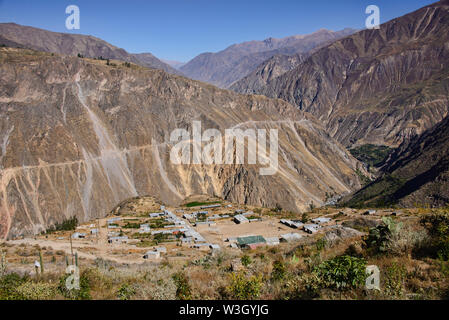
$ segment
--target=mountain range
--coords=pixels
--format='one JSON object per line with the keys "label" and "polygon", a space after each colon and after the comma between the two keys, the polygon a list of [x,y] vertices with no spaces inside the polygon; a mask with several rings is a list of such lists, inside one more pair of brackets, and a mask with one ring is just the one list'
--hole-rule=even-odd
{"label": "mountain range", "polygon": [[220,87],[225,88],[249,74],[259,65],[275,55],[282,54],[287,54],[306,53],[322,45],[327,44],[338,39],[355,32],[354,29],[347,28],[343,30],[335,32],[323,29],[308,35],[297,35],[279,39],[271,38],[261,41],[249,41],[233,45],[217,53],[204,53],[199,55],[188,62],[179,69],[190,78],[210,83]]}
{"label": "mountain range", "polygon": [[[38,233],[50,226],[76,215],[80,222],[108,214],[120,201],[141,195],[152,195],[169,204],[179,204],[188,196],[198,194],[216,195],[236,202],[271,207],[280,206],[286,210],[297,212],[305,210],[311,205],[323,205],[329,195],[347,194],[358,189],[360,185],[356,171],[361,165],[337,142],[332,139],[314,117],[279,99],[241,95],[159,70],[144,68],[137,65],[107,65],[105,61],[54,54],[24,49],[0,48],[0,136],[1,146],[0,221],[2,238]],[[222,132],[227,128],[279,130],[279,170],[274,176],[259,176],[259,165],[175,165],[170,160],[170,134],[176,128],[191,129],[193,120],[200,120],[204,128],[216,128]]]}
{"label": "mountain range", "polygon": [[[43,232],[50,226],[76,216],[80,222],[104,216],[124,200],[143,195],[153,196],[168,204],[178,205],[188,196],[204,194],[246,204],[280,208],[298,214],[342,195],[348,206],[415,206],[420,205],[443,206],[448,204],[449,121],[449,0],[443,0],[381,25],[380,29],[358,31],[347,29],[337,32],[321,30],[313,34],[237,44],[217,53],[201,54],[177,70],[148,53],[132,54],[92,36],[64,34],[13,24],[0,24],[0,177],[0,239]],[[277,129],[279,137],[279,170],[272,176],[259,176],[260,165],[241,164],[225,165],[188,164],[178,165],[170,161],[171,133],[180,128],[191,131],[193,121],[201,121],[204,129]],[[347,149],[367,145],[394,149],[385,160],[377,173],[367,172],[366,165],[353,157]],[[378,176],[362,188],[366,176]]]}
{"label": "mountain range", "polygon": [[[231,89],[241,93],[261,94],[270,97],[282,99],[296,105],[299,109],[312,113],[324,124],[331,136],[348,147],[370,144],[397,147],[403,142],[422,133],[437,124],[448,114],[449,36],[449,1],[440,1],[399,18],[387,22],[378,29],[360,31],[317,50],[303,59],[296,59],[295,68],[283,73],[285,60],[277,58],[233,85]],[[275,74],[274,77],[263,78],[267,75]]]}
{"label": "mountain range", "polygon": [[95,58],[114,59],[138,64],[145,67],[160,69],[172,74],[182,74],[177,70],[163,62],[150,53],[133,54],[129,53],[125,50],[112,45],[103,40],[90,36],[75,34],[53,32],[37,28],[19,25],[14,23],[0,23],[0,45],[4,44],[10,47],[15,47],[24,48],[73,56],[81,55],[84,57]]}

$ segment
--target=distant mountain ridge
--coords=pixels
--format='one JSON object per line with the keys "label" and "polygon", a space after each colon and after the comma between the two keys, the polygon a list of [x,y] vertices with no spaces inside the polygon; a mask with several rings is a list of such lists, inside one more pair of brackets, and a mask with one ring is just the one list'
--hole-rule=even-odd
{"label": "distant mountain ridge", "polygon": [[347,28],[343,30],[335,32],[323,29],[308,35],[297,35],[279,39],[269,38],[262,41],[251,41],[235,44],[217,53],[204,53],[199,55],[185,64],[180,69],[184,74],[194,79],[210,83],[222,87],[227,87],[250,73],[266,60],[276,55],[283,54],[292,55],[298,53],[305,53],[319,46],[336,40],[350,34],[355,33],[354,29]]}
{"label": "distant mountain ridge", "polygon": [[60,33],[32,27],[19,25],[14,23],[0,23],[0,43],[9,46],[18,47],[73,56],[80,54],[85,57],[94,58],[102,57],[106,59],[115,59],[135,63],[145,67],[160,69],[172,74],[176,74],[181,75],[182,73],[163,62],[150,53],[134,54],[129,53],[125,50],[112,45],[105,41],[96,37],[78,34]]}
{"label": "distant mountain ridge", "polygon": [[184,64],[185,66],[185,62],[175,61],[173,60],[159,59],[163,62],[167,64],[176,69],[178,69],[182,67]]}
{"label": "distant mountain ridge", "polygon": [[264,83],[258,74],[254,74],[230,87],[239,93],[254,93],[282,99],[295,105],[302,110],[312,113],[323,122],[331,136],[348,147],[366,144],[384,145],[396,147],[403,142],[420,134],[440,122],[449,113],[449,0],[443,0],[381,25],[379,30],[364,30],[339,40],[310,54],[292,70],[270,79]]}

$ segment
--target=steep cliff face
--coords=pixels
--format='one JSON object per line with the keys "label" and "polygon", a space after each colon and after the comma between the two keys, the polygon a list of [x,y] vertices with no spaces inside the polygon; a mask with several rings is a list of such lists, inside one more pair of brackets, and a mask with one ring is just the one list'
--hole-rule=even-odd
{"label": "steep cliff face", "polygon": [[335,32],[323,29],[308,35],[298,35],[279,39],[271,38],[261,41],[249,41],[233,45],[217,53],[204,53],[199,55],[180,68],[183,73],[193,79],[200,80],[225,88],[249,74],[257,68],[262,63],[266,60],[276,55],[293,55],[297,53],[306,53],[318,47],[331,42],[355,32],[353,29],[348,28]]}
{"label": "steep cliff face", "polygon": [[449,116],[438,125],[422,134],[419,138],[414,140],[409,143],[405,143],[396,149],[383,169],[383,175],[375,182],[357,192],[347,203],[352,206],[381,206],[397,204],[410,207],[423,206],[446,206],[449,202]]}
{"label": "steep cliff face", "polygon": [[125,50],[112,45],[105,41],[92,36],[88,36],[79,34],[59,33],[32,27],[19,25],[14,23],[0,23],[0,44],[12,47],[24,48],[73,56],[80,54],[85,57],[94,58],[102,57],[106,59],[115,59],[123,61],[132,62],[147,67],[160,69],[172,74],[180,74],[182,73],[159,60],[155,56],[150,53],[134,54],[129,53]]}
{"label": "steep cliff face", "polygon": [[381,25],[379,30],[365,30],[337,41],[332,44],[313,53],[294,69],[268,82],[266,86],[253,90],[243,87],[238,92],[254,92],[271,97],[281,98],[313,114],[323,122],[331,135],[346,146],[360,145],[369,143],[397,146],[406,139],[423,132],[442,120],[448,113],[449,37],[449,2],[445,0],[423,8],[419,10]]}
{"label": "steep cliff face", "polygon": [[276,55],[265,61],[261,64],[253,71],[248,75],[232,84],[229,89],[239,93],[250,94],[256,94],[261,91],[269,83],[275,79],[289,71],[294,69],[305,59],[306,55],[298,53],[293,55]]}
{"label": "steep cliff face", "polygon": [[[108,66],[102,61],[60,56],[20,49],[0,48],[0,238],[40,232],[50,225],[76,215],[82,221],[104,215],[122,200],[139,195],[152,195],[168,203],[178,203],[188,196],[194,194],[217,195],[233,201],[273,207],[278,204],[287,209],[300,211],[312,203],[322,205],[327,193],[340,194],[352,191],[360,186],[354,171],[359,163],[348,152],[329,136],[314,117],[300,111],[286,102],[258,96],[245,96],[181,77],[169,75],[162,71],[138,67]],[[278,129],[279,141],[279,171],[273,176],[259,176],[260,165],[175,165],[169,159],[171,131],[178,128],[191,129],[193,120],[201,120],[203,129],[216,128],[221,132],[229,128],[247,128]]]}

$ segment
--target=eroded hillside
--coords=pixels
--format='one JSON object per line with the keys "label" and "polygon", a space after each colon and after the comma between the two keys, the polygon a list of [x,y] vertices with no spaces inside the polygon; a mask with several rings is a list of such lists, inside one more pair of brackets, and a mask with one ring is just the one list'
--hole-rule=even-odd
{"label": "eroded hillside", "polygon": [[[76,216],[81,221],[103,216],[121,201],[139,195],[152,195],[167,203],[178,203],[191,194],[217,195],[232,201],[270,207],[278,206],[298,212],[312,205],[321,206],[329,194],[344,194],[360,187],[355,171],[359,164],[349,153],[330,137],[314,118],[283,101],[256,96],[244,96],[181,77],[169,75],[162,71],[115,63],[107,66],[105,61],[82,59],[19,49],[1,48],[0,53],[0,106],[1,176],[0,205],[1,225],[0,234],[2,238],[40,232],[57,222]],[[274,176],[260,176],[257,165],[175,165],[169,160],[170,134],[176,128],[190,128],[193,120],[201,121],[204,129],[250,128],[279,129],[279,171]]]}

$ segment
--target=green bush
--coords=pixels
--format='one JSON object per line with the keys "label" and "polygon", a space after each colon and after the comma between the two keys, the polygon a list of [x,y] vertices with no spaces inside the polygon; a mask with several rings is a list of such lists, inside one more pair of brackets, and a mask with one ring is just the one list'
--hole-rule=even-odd
{"label": "green bush", "polygon": [[403,294],[403,287],[407,273],[405,267],[396,263],[394,263],[386,269],[385,276],[385,283],[384,287],[385,289],[385,293],[390,296],[399,297]]}
{"label": "green bush", "polygon": [[92,299],[90,292],[90,282],[85,271],[80,276],[79,283],[80,289],[68,289],[66,285],[66,281],[70,274],[66,274],[61,277],[59,283],[58,289],[61,294],[66,298],[72,300],[88,300]]}
{"label": "green bush", "polygon": [[321,282],[315,273],[303,273],[292,278],[285,282],[285,290],[280,298],[287,300],[308,300],[318,298],[320,295],[321,286]]}
{"label": "green bush", "polygon": [[251,300],[259,298],[262,285],[262,276],[252,276],[248,278],[242,273],[231,273],[230,278],[231,276],[231,282],[227,289],[228,294],[231,299],[244,300]]}
{"label": "green bush", "polygon": [[119,288],[117,295],[118,299],[123,300],[130,300],[132,297],[136,292],[134,288],[130,285],[126,283]]}
{"label": "green bush", "polygon": [[449,212],[437,212],[426,216],[421,219],[421,224],[427,229],[432,240],[432,244],[437,252],[438,258],[445,261],[449,260]]}
{"label": "green bush", "polygon": [[0,300],[18,300],[23,299],[21,295],[17,290],[20,286],[30,280],[27,276],[23,277],[15,273],[5,275],[0,278]]}
{"label": "green bush", "polygon": [[175,283],[177,289],[176,290],[176,295],[177,299],[182,300],[190,300],[191,298],[191,287],[184,273],[180,272],[177,273],[173,275],[173,279]]}
{"label": "green bush", "polygon": [[57,231],[68,231],[75,230],[78,225],[78,221],[77,217],[72,217],[60,223],[57,223],[46,230],[46,233],[51,233]]}
{"label": "green bush", "polygon": [[378,146],[367,144],[368,145],[363,145],[359,147],[355,148],[349,150],[352,155],[359,160],[371,166],[377,167],[381,166],[388,157],[392,150],[392,149],[386,146]]}
{"label": "green bush", "polygon": [[388,217],[383,217],[382,220],[383,223],[376,227],[370,229],[368,237],[365,242],[368,248],[369,248],[376,253],[384,253],[389,250],[392,238],[396,238],[395,235],[399,232],[402,225],[401,223],[396,223],[392,218]]}
{"label": "green bush", "polygon": [[363,258],[359,258],[348,256],[341,256],[325,261],[313,269],[313,271],[317,276],[320,281],[321,286],[328,288],[340,290],[355,289],[365,282],[366,276],[366,262]]}
{"label": "green bush", "polygon": [[28,300],[49,300],[54,298],[56,294],[57,290],[56,290],[55,286],[49,283],[41,282],[36,283],[31,281],[26,281],[20,285],[17,289],[17,293],[21,296],[21,299]]}
{"label": "green bush", "polygon": [[284,279],[286,275],[287,271],[284,262],[278,260],[273,263],[273,269],[271,275],[272,280],[276,281]]}
{"label": "green bush", "polygon": [[301,222],[303,223],[307,223],[310,219],[308,214],[307,213],[303,213],[301,218]]}
{"label": "green bush", "polygon": [[246,267],[250,265],[252,262],[251,258],[247,255],[245,255],[241,257],[241,261],[242,265]]}

